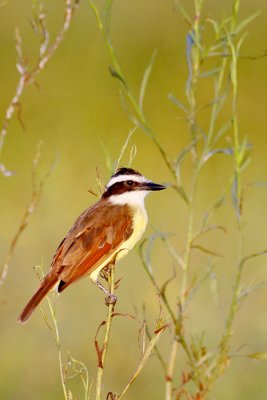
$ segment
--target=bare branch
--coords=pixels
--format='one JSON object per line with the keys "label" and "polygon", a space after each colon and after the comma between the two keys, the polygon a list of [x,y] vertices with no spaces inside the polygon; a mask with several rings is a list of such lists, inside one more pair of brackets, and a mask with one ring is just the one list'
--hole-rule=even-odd
{"label": "bare branch", "polygon": [[2,286],[7,276],[9,268],[9,264],[14,252],[16,246],[22,234],[27,227],[30,219],[32,215],[35,211],[37,206],[40,200],[43,188],[47,180],[50,176],[54,168],[55,164],[55,159],[51,164],[46,174],[42,180],[37,185],[36,181],[37,173],[37,168],[39,164],[40,156],[40,152],[41,142],[37,145],[37,150],[33,160],[32,174],[33,176],[32,188],[32,192],[31,197],[26,207],[23,215],[21,219],[17,230],[11,242],[8,250],[4,259],[3,265],[0,270],[0,286]]}
{"label": "bare branch", "polygon": [[[22,49],[22,41],[18,28],[15,33],[16,41],[17,62],[16,66],[20,76],[15,91],[15,93],[6,110],[0,133],[0,158],[10,122],[15,112],[16,108],[18,108],[18,118],[23,128],[21,117],[21,110],[20,99],[26,87],[34,83],[38,75],[45,67],[58,48],[60,44],[63,40],[67,31],[68,31],[75,11],[80,1],[75,0],[74,3],[70,0],[65,0],[65,14],[62,28],[60,30],[53,43],[48,47],[49,39],[49,33],[46,28],[44,12],[39,14],[39,23],[41,26],[43,38],[40,43],[39,56],[35,67],[29,72],[27,64],[24,60]],[[7,170],[3,164],[0,164],[0,172],[7,176],[11,175],[11,172]]]}

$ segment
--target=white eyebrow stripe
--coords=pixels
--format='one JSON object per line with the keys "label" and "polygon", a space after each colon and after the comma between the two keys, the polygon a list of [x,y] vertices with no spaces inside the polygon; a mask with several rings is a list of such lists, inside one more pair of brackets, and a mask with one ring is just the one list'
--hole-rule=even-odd
{"label": "white eyebrow stripe", "polygon": [[111,187],[112,185],[119,182],[123,182],[129,180],[131,180],[135,182],[141,183],[148,182],[148,179],[141,175],[136,175],[132,174],[134,175],[119,175],[111,178],[106,187],[107,188]]}

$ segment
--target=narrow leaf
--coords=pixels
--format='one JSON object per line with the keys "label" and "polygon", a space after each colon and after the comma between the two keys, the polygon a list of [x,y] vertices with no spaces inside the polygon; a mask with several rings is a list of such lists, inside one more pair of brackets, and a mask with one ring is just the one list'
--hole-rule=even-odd
{"label": "narrow leaf", "polygon": [[104,152],[105,156],[105,161],[109,171],[110,171],[111,175],[113,172],[113,167],[111,158],[109,150],[107,148],[106,144],[101,140],[100,141],[99,139],[100,145],[102,148]]}
{"label": "narrow leaf", "polygon": [[235,173],[232,186],[231,188],[231,192],[232,202],[234,209],[238,218],[240,217],[241,210],[240,209],[240,202],[239,200],[237,190],[238,192],[237,177],[236,173]]}
{"label": "narrow leaf", "polygon": [[175,189],[185,202],[187,204],[189,204],[189,200],[187,195],[182,185],[173,185],[171,186]]}
{"label": "narrow leaf", "polygon": [[172,186],[181,196],[188,205],[189,201],[189,200],[182,183],[180,171],[181,171],[181,163],[186,155],[194,148],[197,142],[200,138],[202,136],[199,136],[196,138],[187,146],[180,152],[178,156],[174,162],[175,166],[175,172],[177,180],[177,184]]}
{"label": "narrow leaf", "polygon": [[[215,98],[211,101],[201,107],[200,108],[199,110],[201,111],[213,106],[214,105],[219,104],[217,105],[222,105],[224,101],[226,96],[225,95],[224,93],[222,96],[219,96]],[[217,113],[218,115],[219,107],[218,109]]]}
{"label": "narrow leaf", "polygon": [[221,68],[216,68],[211,70],[201,73],[203,74],[198,75],[202,78],[211,77],[217,75],[221,72]]}
{"label": "narrow leaf", "polygon": [[240,3],[240,0],[235,0],[233,4],[232,19],[232,27],[235,27],[236,25],[237,20],[238,16],[239,7]]}
{"label": "narrow leaf", "polygon": [[259,352],[255,353],[249,354],[244,357],[247,357],[252,359],[261,360],[266,360],[267,358],[267,352]]}
{"label": "narrow leaf", "polygon": [[238,299],[239,301],[247,296],[252,293],[256,291],[266,287],[267,285],[267,280],[265,280],[253,286],[245,288],[241,291],[238,297]]}
{"label": "narrow leaf", "polygon": [[130,167],[137,153],[137,146],[134,144],[133,144],[130,151],[129,159],[128,163],[129,167]]}
{"label": "narrow leaf", "polygon": [[232,121],[227,121],[219,130],[216,135],[214,141],[214,143],[218,141],[228,129],[232,126]]}
{"label": "narrow leaf", "polygon": [[242,172],[247,168],[251,161],[252,160],[250,156],[247,154],[243,160],[241,165],[240,166],[240,172]]}
{"label": "narrow leaf", "polygon": [[206,22],[209,22],[212,26],[216,35],[216,38],[219,34],[220,28],[218,23],[214,20],[212,18],[208,18],[207,17]]}
{"label": "narrow leaf", "polygon": [[188,114],[188,110],[184,104],[184,103],[179,100],[171,93],[168,95],[168,99],[172,101],[178,108],[182,110],[187,114]]}
{"label": "narrow leaf", "polygon": [[123,77],[119,74],[117,70],[112,67],[114,66],[110,66],[109,69],[112,76],[120,81],[125,88],[126,90],[127,88],[127,86],[125,81]]}
{"label": "narrow leaf", "polygon": [[[121,162],[123,156],[125,152],[126,151],[129,144],[129,142],[134,132],[136,131],[137,127],[135,127],[130,130],[124,143],[120,151],[120,153],[117,161],[115,165],[115,169],[114,169],[113,173],[117,170]],[[134,155],[132,154],[130,158],[132,162],[132,158],[133,160],[135,153]]]}
{"label": "narrow leaf", "polygon": [[104,7],[104,26],[107,34],[109,33],[110,25],[110,21],[111,11],[113,3],[113,0],[105,0]]}
{"label": "narrow leaf", "polygon": [[203,252],[213,256],[219,257],[223,257],[223,255],[208,249],[201,245],[196,244],[192,244],[191,247],[193,249],[197,249]]}
{"label": "narrow leaf", "polygon": [[167,325],[165,325],[155,331],[154,334],[151,339],[139,364],[136,371],[126,386],[121,394],[118,398],[118,400],[121,400],[128,390],[132,384],[136,379],[140,373],[143,369],[146,363],[162,333],[164,332],[167,327]]}
{"label": "narrow leaf", "polygon": [[193,73],[192,65],[192,61],[191,57],[192,53],[192,49],[194,44],[193,33],[191,32],[189,32],[186,37],[186,58],[189,74],[188,72],[188,77],[186,87],[187,85],[187,91],[191,90],[190,89],[191,84],[192,80],[192,71]]}
{"label": "narrow leaf", "polygon": [[191,26],[192,26],[192,22],[190,18],[188,13],[187,13],[185,9],[182,5],[179,0],[175,0],[175,4],[177,8],[178,8],[182,15],[185,21]]}
{"label": "narrow leaf", "polygon": [[175,161],[175,165],[177,169],[178,166],[184,158],[195,146],[198,140],[199,140],[201,136],[199,136],[195,139],[185,147],[183,148],[177,157]]}
{"label": "narrow leaf", "polygon": [[97,355],[98,361],[98,367],[103,369],[102,354],[103,356],[103,347],[101,350],[98,343],[97,337],[102,326],[106,325],[107,321],[102,321],[97,330],[94,340],[95,347]]}
{"label": "narrow leaf", "polygon": [[257,187],[262,187],[267,188],[267,182],[254,182],[256,183],[252,183],[251,185]]}
{"label": "narrow leaf", "polygon": [[203,158],[203,162],[205,162],[213,156],[217,154],[233,155],[233,149],[231,148],[219,148],[212,150],[205,154],[205,156]]}
{"label": "narrow leaf", "polygon": [[139,98],[139,107],[141,111],[142,113],[143,111],[143,102],[146,89],[148,81],[149,78],[155,61],[156,53],[157,55],[157,50],[154,50],[149,63],[144,73],[143,78],[141,84]]}
{"label": "narrow leaf", "polygon": [[201,229],[196,235],[193,239],[192,242],[192,243],[197,240],[197,239],[205,234],[216,230],[220,230],[226,233],[226,228],[224,226],[220,225],[210,225],[205,227],[205,219],[204,219],[202,228]]}
{"label": "narrow leaf", "polygon": [[176,278],[176,273],[174,269],[173,272],[172,276],[165,281],[162,286],[160,292],[162,296],[165,296],[166,291],[169,284]]}
{"label": "narrow leaf", "polygon": [[260,10],[256,12],[245,19],[238,24],[234,32],[236,34],[237,34],[242,30],[258,16],[261,12]]}
{"label": "narrow leaf", "polygon": [[246,262],[254,258],[259,256],[266,255],[267,253],[267,249],[263,249],[265,250],[259,252],[253,253],[250,255],[243,258],[240,263],[240,268],[242,268]]}

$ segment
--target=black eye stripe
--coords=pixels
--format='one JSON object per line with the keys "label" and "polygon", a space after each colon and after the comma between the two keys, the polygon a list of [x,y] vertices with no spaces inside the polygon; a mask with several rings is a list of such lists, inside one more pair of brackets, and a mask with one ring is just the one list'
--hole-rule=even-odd
{"label": "black eye stripe", "polygon": [[102,197],[105,198],[109,197],[113,195],[118,195],[124,193],[128,191],[134,190],[138,190],[137,188],[139,187],[140,183],[134,180],[126,180],[122,181],[116,182],[106,189],[106,191],[104,192]]}

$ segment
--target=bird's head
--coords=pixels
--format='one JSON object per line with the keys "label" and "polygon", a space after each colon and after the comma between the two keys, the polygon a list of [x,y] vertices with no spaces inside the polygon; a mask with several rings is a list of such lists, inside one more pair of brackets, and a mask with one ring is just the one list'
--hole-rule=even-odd
{"label": "bird's head", "polygon": [[117,170],[115,174],[114,173],[106,186],[106,189],[102,197],[108,199],[111,203],[115,204],[122,205],[126,204],[134,206],[143,205],[144,199],[149,192],[162,190],[166,188],[166,186],[159,184],[153,182],[145,177],[134,169],[124,167]]}

